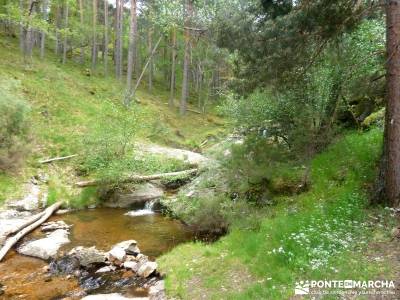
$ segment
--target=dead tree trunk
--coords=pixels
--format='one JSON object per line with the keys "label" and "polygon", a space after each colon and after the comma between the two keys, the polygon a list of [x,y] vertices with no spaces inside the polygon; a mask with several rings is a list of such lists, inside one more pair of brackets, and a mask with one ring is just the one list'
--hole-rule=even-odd
{"label": "dead tree trunk", "polygon": [[62,203],[63,202],[57,202],[51,206],[46,209],[43,215],[40,219],[31,224],[24,228],[15,235],[6,240],[5,244],[3,246],[0,250],[0,262],[1,262],[11,248],[23,237],[27,234],[35,229],[43,223],[56,211],[61,207]]}

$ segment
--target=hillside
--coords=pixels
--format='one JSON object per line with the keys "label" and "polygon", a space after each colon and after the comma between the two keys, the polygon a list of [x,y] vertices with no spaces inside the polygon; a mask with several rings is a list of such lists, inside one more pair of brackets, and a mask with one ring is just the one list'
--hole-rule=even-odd
{"label": "hillside", "polygon": [[[101,76],[90,76],[90,72],[79,64],[71,62],[63,66],[55,56],[43,62],[38,58],[28,66],[24,64],[15,39],[2,36],[0,40],[0,84],[2,90],[29,103],[30,109],[30,137],[29,150],[26,154],[23,168],[15,170],[16,174],[10,175],[2,174],[0,182],[0,201],[17,196],[22,182],[39,173],[42,168],[48,168],[37,163],[41,159],[78,154],[85,155],[87,150],[86,145],[88,137],[95,139],[106,132],[112,133],[113,123],[117,132],[124,122],[130,122],[133,132],[132,141],[139,143],[152,143],[192,149],[199,149],[201,143],[208,139],[217,140],[224,132],[224,121],[212,114],[203,115],[191,113],[186,117],[180,117],[177,110],[172,112],[168,107],[168,93],[159,84],[152,94],[147,93],[145,87],[136,94],[140,104],[134,105],[127,111],[122,104],[124,93],[124,85],[111,77],[106,79]],[[67,180],[68,176],[73,176],[73,162],[63,162],[63,171],[58,176],[55,170],[49,170],[54,177],[66,177],[63,179],[53,177],[53,182]]]}

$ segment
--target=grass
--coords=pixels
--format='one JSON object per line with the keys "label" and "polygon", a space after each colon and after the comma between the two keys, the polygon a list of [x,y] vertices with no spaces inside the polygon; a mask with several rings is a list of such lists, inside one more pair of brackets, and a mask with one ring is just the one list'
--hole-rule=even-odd
{"label": "grass", "polygon": [[[169,296],[187,299],[199,299],[201,295],[208,299],[287,299],[293,296],[295,280],[342,279],[370,279],[387,270],[384,265],[364,261],[364,252],[372,230],[368,222],[368,217],[366,187],[375,177],[375,165],[381,149],[382,135],[380,130],[375,129],[365,133],[349,133],[323,153],[315,157],[312,163],[312,188],[306,193],[300,195],[280,198],[277,205],[265,212],[258,229],[248,228],[239,221],[233,223],[229,234],[213,245],[194,243],[180,246],[159,259],[162,270],[167,272],[167,288]],[[251,219],[253,215],[248,215],[246,219]]]}
{"label": "grass", "polygon": [[[131,112],[122,105],[125,85],[112,77],[106,78],[100,75],[90,76],[83,66],[70,60],[67,64],[63,65],[49,50],[45,61],[41,61],[36,54],[31,65],[26,65],[19,53],[18,42],[15,38],[0,36],[0,81],[12,80],[17,82],[18,87],[14,92],[29,103],[31,107],[31,132],[33,140],[31,144],[32,150],[26,160],[25,168],[21,172],[28,173],[24,170],[29,170],[30,174],[25,174],[24,179],[41,171],[48,173],[52,177],[59,177],[61,172],[64,177],[57,181],[64,186],[70,185],[73,180],[71,176],[76,168],[82,161],[87,152],[87,137],[97,135],[107,131],[115,120],[129,120],[135,113],[135,132],[131,142],[150,142],[187,148],[195,148],[210,136],[219,136],[224,132],[223,121],[212,114],[205,116],[190,113],[185,117],[180,117],[177,109],[172,111],[168,107],[168,93],[167,88],[157,84],[154,92],[150,94],[141,89],[136,93],[141,104],[134,104]],[[21,175],[0,175],[0,202],[13,195],[13,183],[21,181]],[[81,158],[59,163],[55,166],[42,166],[36,162],[43,158],[69,155],[79,153]],[[160,167],[162,162],[154,167],[154,160],[149,159],[153,166],[134,165],[140,167],[136,171],[140,172],[142,167],[144,171]],[[66,168],[71,172],[59,171]],[[174,163],[169,164],[172,168]]]}

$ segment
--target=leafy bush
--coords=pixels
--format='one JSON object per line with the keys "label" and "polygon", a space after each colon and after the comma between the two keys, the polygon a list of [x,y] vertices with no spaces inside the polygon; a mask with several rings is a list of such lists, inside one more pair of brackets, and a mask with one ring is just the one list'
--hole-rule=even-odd
{"label": "leafy bush", "polygon": [[28,104],[16,95],[13,91],[18,89],[18,81],[0,81],[0,112],[1,116],[0,121],[0,171],[5,172],[15,170],[20,164],[24,155],[26,154],[27,149],[29,122],[28,118],[29,108]]}

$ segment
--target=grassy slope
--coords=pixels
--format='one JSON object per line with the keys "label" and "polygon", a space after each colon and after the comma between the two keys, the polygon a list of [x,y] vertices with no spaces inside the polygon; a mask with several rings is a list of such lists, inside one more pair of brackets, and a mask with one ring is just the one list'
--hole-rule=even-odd
{"label": "grassy slope", "polygon": [[258,229],[248,229],[240,224],[236,224],[229,234],[213,245],[194,243],[179,246],[158,260],[162,268],[167,274],[167,287],[171,296],[188,299],[288,299],[293,295],[295,280],[328,279],[371,279],[383,273],[390,277],[385,264],[368,262],[365,255],[367,242],[380,237],[387,241],[387,230],[382,233],[379,226],[367,222],[372,211],[366,209],[365,185],[373,179],[376,159],[379,155],[382,135],[379,130],[373,130],[367,133],[350,133],[312,161],[312,187],[310,191],[297,196],[282,198],[277,206],[265,213]]}
{"label": "grassy slope", "polygon": [[[62,162],[63,170],[52,170],[45,166],[41,166],[36,163],[41,158],[67,155],[75,153],[82,153],[84,146],[83,138],[97,125],[108,126],[110,110],[117,117],[124,118],[128,112],[121,105],[125,87],[119,82],[111,78],[106,79],[101,76],[87,76],[84,67],[73,62],[63,65],[50,52],[45,61],[41,61],[35,56],[32,64],[26,67],[18,50],[17,40],[0,35],[0,84],[11,80],[16,82],[18,87],[13,92],[27,101],[31,104],[32,130],[32,152],[28,158],[25,166],[18,175],[10,175],[0,174],[0,202],[15,195],[18,191],[17,186],[42,168],[47,172],[59,172],[70,173],[72,166],[71,162]],[[206,137],[220,134],[223,130],[222,121],[216,117],[211,115],[204,117],[200,115],[189,113],[187,117],[181,118],[176,111],[169,110],[167,105],[168,93],[160,88],[150,94],[139,89],[137,97],[142,103],[137,106],[139,129],[136,135],[135,140],[148,141],[160,144],[168,144],[183,147],[193,147],[200,144]]]}

